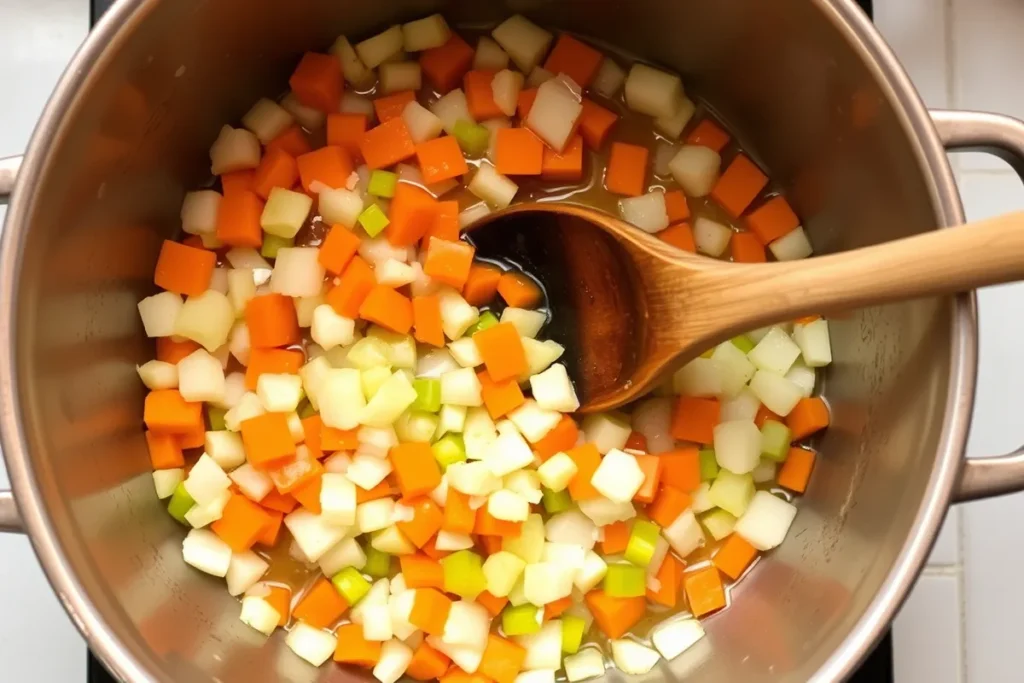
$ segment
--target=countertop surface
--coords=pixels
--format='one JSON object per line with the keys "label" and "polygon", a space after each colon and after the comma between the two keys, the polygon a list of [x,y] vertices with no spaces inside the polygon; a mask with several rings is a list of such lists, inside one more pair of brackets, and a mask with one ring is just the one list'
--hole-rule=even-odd
{"label": "countertop surface", "polygon": [[[1007,683],[1019,681],[1020,614],[1024,611],[1024,584],[1018,577],[1024,558],[1024,493],[953,508],[926,571],[896,621],[894,632],[897,683]],[[907,68],[929,106],[986,109],[1024,118],[1024,89],[1006,83],[1007,65],[1024,63],[1024,44],[1018,39],[1024,24],[1024,4],[1007,0],[875,0],[876,22]],[[6,95],[0,114],[0,156],[21,152],[58,76],[88,31],[88,0],[0,1],[0,84]],[[0,534],[0,654],[4,680],[67,683],[85,680],[85,645],[51,591],[25,538]],[[1024,326],[1024,285],[1008,285],[979,291],[981,357],[977,398],[968,456],[987,456],[1009,451],[1024,443],[1024,426],[1016,400],[1024,379],[1020,349]],[[1024,185],[1003,162],[979,155],[962,155],[953,159],[969,220],[1024,207]],[[0,466],[0,485],[7,485],[6,474]]]}

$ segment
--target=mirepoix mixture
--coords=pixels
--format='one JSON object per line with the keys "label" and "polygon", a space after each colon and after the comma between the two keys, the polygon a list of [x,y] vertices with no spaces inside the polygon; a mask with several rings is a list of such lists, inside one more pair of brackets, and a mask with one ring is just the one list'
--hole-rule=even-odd
{"label": "mirepoix mixture", "polygon": [[545,339],[545,293],[529,274],[479,260],[459,229],[489,212],[526,198],[562,199],[620,211],[621,218],[679,248],[741,263],[809,257],[808,238],[785,198],[768,189],[768,178],[669,71],[603,53],[572,35],[554,33],[516,15],[469,43],[435,14],[351,44],[343,35],[328,52],[302,55],[283,99],[260,98],[236,128],[225,125],[210,151],[214,181],[183,199],[181,240],[164,242],[155,269],[156,293],[138,303],[146,335],[156,339],[156,358],[138,368],[146,388],[144,418],[156,492],[184,527],[183,559],[240,598],[240,621],[269,637],[280,627],[289,649],[313,665],[363,667],[382,683],[405,677],[454,683],[552,683],[558,675],[575,682],[604,674],[607,661],[635,675],[682,654],[705,633],[700,623],[728,606],[728,587],[785,538],[817,457],[805,440],[829,424],[828,406],[815,393],[816,369],[831,363],[828,323],[818,317],[754,331],[722,344],[682,368],[651,396],[620,412],[574,417],[579,404],[558,343]]}

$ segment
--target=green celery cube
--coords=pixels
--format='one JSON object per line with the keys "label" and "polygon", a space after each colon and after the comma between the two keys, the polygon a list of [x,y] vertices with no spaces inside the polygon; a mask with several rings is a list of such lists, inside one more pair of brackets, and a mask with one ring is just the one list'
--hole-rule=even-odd
{"label": "green celery cube", "polygon": [[586,623],[584,619],[580,617],[571,615],[562,615],[562,652],[565,654],[575,654],[580,648],[586,628]]}
{"label": "green celery cube", "polygon": [[542,610],[529,603],[517,606],[510,606],[502,611],[502,629],[505,637],[537,633],[541,629],[542,615]]}
{"label": "green celery cube", "polygon": [[572,504],[571,498],[567,490],[556,492],[544,488],[542,494],[542,503],[545,509],[548,514],[556,514],[568,510]]}
{"label": "green celery cube", "polygon": [[484,154],[488,148],[490,136],[490,132],[488,128],[464,119],[461,119],[455,123],[453,130],[453,134],[461,149],[466,153],[474,156],[478,156]]}
{"label": "green celery cube", "polygon": [[719,467],[714,449],[707,448],[699,450],[699,465],[701,481],[710,481],[718,476]]}
{"label": "green celery cube", "polygon": [[380,170],[375,170],[371,172],[368,184],[368,193],[378,197],[390,198],[394,196],[398,180],[398,176],[392,172]]}
{"label": "green celery cube", "polygon": [[749,353],[755,346],[754,342],[746,335],[739,335],[731,340],[731,343],[745,354]]}
{"label": "green celery cube", "polygon": [[456,462],[462,462],[467,459],[465,447],[463,438],[461,434],[447,434],[437,441],[431,446],[435,459],[437,460],[443,471]]}
{"label": "green celery cube", "polygon": [[633,524],[624,554],[624,558],[629,562],[640,567],[647,567],[651,562],[660,533],[660,529],[657,524],[646,520],[636,520]]}
{"label": "green celery cube", "polygon": [[422,378],[418,379],[414,379],[412,384],[417,396],[410,409],[433,413],[439,412],[441,406],[440,393],[441,380],[434,378]]}
{"label": "green celery cube", "polygon": [[610,564],[607,568],[607,572],[603,581],[603,587],[606,594],[612,597],[643,597],[646,593],[646,573],[645,568],[630,564]]}
{"label": "green celery cube", "polygon": [[368,575],[379,578],[387,577],[391,572],[392,558],[389,554],[376,549],[367,543],[364,551],[367,558],[363,570]]}
{"label": "green celery cube", "polygon": [[498,324],[499,321],[495,314],[490,311],[485,311],[480,316],[477,322],[468,328],[465,335],[471,337],[476,333],[485,330]]}
{"label": "green celery cube", "polygon": [[377,236],[388,226],[390,221],[381,208],[376,204],[371,204],[358,216],[358,221],[368,236],[373,237]]}
{"label": "green celery cube", "polygon": [[371,585],[362,575],[358,570],[353,567],[348,567],[342,570],[331,579],[335,588],[350,605],[355,605],[369,592]]}
{"label": "green celery cube", "polygon": [[260,252],[263,257],[272,259],[277,257],[278,250],[281,248],[294,247],[294,238],[287,238],[267,233],[264,237]]}
{"label": "green celery cube", "polygon": [[761,428],[761,452],[763,456],[777,462],[782,462],[786,459],[791,443],[791,430],[784,424],[774,420],[766,420]]}
{"label": "green celery cube", "polygon": [[299,415],[300,419],[305,419],[313,416],[317,414],[317,411],[313,408],[311,404],[307,399],[303,399],[297,411]]}
{"label": "green celery cube", "polygon": [[184,481],[178,484],[173,493],[168,504],[168,512],[172,517],[185,526],[192,526],[185,520],[185,514],[195,505],[195,501],[187,491],[184,486]]}
{"label": "green celery cube", "polygon": [[207,414],[210,427],[210,431],[222,431],[226,429],[225,417],[226,411],[223,409],[211,406],[207,406]]}
{"label": "green celery cube", "polygon": [[469,600],[474,599],[487,588],[486,578],[482,569],[482,560],[480,556],[470,550],[462,550],[447,556],[440,560],[443,571],[443,579],[444,590]]}

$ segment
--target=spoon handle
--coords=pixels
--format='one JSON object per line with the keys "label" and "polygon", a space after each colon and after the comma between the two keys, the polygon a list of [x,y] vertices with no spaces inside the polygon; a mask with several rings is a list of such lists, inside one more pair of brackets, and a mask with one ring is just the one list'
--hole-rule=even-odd
{"label": "spoon handle", "polygon": [[883,244],[803,260],[759,265],[732,265],[721,268],[709,268],[699,275],[702,287],[713,287],[719,299],[720,316],[710,324],[722,331],[735,325],[749,328],[815,314],[823,314],[897,301],[962,292],[984,286],[1024,279],[1024,212],[1016,212],[952,228],[933,231]]}

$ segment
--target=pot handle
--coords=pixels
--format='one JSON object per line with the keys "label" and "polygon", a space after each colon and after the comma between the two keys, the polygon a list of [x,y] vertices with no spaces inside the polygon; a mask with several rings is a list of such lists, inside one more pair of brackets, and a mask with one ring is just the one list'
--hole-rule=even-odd
{"label": "pot handle", "polygon": [[[931,110],[931,115],[939,136],[946,149],[952,151],[973,151],[991,154],[1005,161],[1024,179],[1024,122],[1008,116],[982,112],[938,110]],[[1024,447],[1012,453],[997,457],[964,460],[959,479],[953,493],[954,502],[963,502],[1002,495],[1024,490]]]}
{"label": "pot handle", "polygon": [[[11,491],[0,491],[0,532],[23,532],[24,530],[18,509]],[[0,158],[0,204],[6,204],[13,189],[15,179],[23,158],[19,156]]]}

